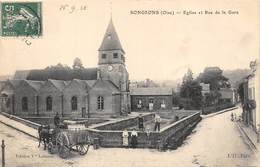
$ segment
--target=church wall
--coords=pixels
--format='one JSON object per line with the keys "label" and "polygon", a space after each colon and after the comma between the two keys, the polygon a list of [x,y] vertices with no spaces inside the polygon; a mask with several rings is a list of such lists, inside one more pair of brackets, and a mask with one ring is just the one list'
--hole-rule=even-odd
{"label": "church wall", "polygon": [[[56,113],[57,111],[61,116],[62,108],[62,92],[57,89],[54,87],[50,85],[45,85],[45,87],[44,88],[40,90],[39,95],[39,112],[41,116],[54,116]],[[53,97],[52,98],[52,109],[51,111],[47,111],[46,108],[46,98],[49,96]]]}
{"label": "church wall", "polygon": [[[16,115],[23,116],[34,115],[38,114],[36,112],[36,100],[37,92],[33,88],[28,85],[20,85],[16,90],[15,97],[14,95],[15,100],[14,107]],[[22,99],[23,97],[27,97],[28,105],[28,110],[22,110]]]}
{"label": "church wall", "polygon": [[108,66],[110,65],[100,65],[99,68],[101,72],[101,79],[104,80],[108,80],[112,81],[117,87],[121,86],[119,84],[120,78],[121,80],[122,75],[119,71],[119,66],[114,64],[113,66],[113,70],[112,71],[108,71]]}
{"label": "church wall", "polygon": [[6,84],[2,87],[1,94],[6,94],[8,95],[7,99],[8,98],[10,102],[9,105],[10,106],[5,106],[7,105],[3,103],[1,108],[1,111],[11,114],[13,114],[14,113],[13,108],[14,110],[14,105],[13,107],[14,102],[12,101],[16,100],[14,98],[15,91],[12,85],[8,82],[6,82]]}
{"label": "church wall", "polygon": [[[113,101],[112,96],[112,92],[109,91],[105,89],[96,89],[94,90],[90,90],[89,95],[89,106],[90,114],[94,113],[95,114],[102,114],[100,115],[107,114],[113,114],[116,112],[112,110]],[[98,110],[97,100],[98,96],[103,96],[104,98],[104,110]]]}
{"label": "church wall", "polygon": [[113,95],[112,96],[113,100],[112,105],[112,109],[116,115],[120,115],[121,109],[121,103],[120,105],[121,101],[121,95],[119,94],[115,94]]}
{"label": "church wall", "polygon": [[[64,112],[63,110],[64,116],[78,117],[82,117],[82,109],[84,106],[85,110],[86,111],[87,111],[87,89],[83,89],[76,84],[72,84],[72,85],[63,90],[64,104]],[[77,98],[77,110],[72,110],[71,100],[73,96],[76,96]],[[86,117],[86,112],[85,114]]]}

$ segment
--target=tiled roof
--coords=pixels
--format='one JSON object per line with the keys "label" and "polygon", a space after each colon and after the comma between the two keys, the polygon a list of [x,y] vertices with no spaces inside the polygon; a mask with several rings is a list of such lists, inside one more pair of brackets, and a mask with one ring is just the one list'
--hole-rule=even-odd
{"label": "tiled roof", "polygon": [[62,80],[55,80],[49,79],[48,81],[52,83],[55,87],[61,91],[65,88],[66,84],[65,85],[66,82]]}
{"label": "tiled roof", "polygon": [[16,72],[13,79],[25,79],[30,80],[45,81],[49,79],[57,80],[61,80],[70,81],[74,79],[89,80],[96,80],[97,78],[97,68],[86,68],[79,71],[75,71],[72,69],[68,70],[66,69],[52,70],[44,69],[36,70],[20,71],[16,71]]}
{"label": "tiled roof", "polygon": [[140,88],[132,88],[130,91],[130,95],[172,95],[173,91],[173,89],[169,87],[141,87],[143,88],[138,87]]}
{"label": "tiled roof", "polygon": [[106,89],[107,87],[111,92],[115,93],[119,93],[119,91],[117,87],[110,81],[106,80],[97,80],[95,84],[94,83],[93,87],[98,87]]}
{"label": "tiled roof", "polygon": [[31,70],[17,70],[14,75],[13,78],[14,79],[27,79],[28,76]]}
{"label": "tiled roof", "polygon": [[106,83],[107,83],[110,89],[111,90],[115,93],[119,93],[119,91],[117,87],[116,87],[114,83],[108,80],[103,81]]}
{"label": "tiled roof", "polygon": [[4,86],[6,82],[7,81],[0,81],[0,92]]}
{"label": "tiled roof", "polygon": [[93,86],[96,82],[98,80],[84,80],[89,87],[93,87]]}
{"label": "tiled roof", "polygon": [[8,80],[14,88],[18,86],[23,80],[21,79],[15,79],[11,80]]}
{"label": "tiled roof", "polygon": [[109,25],[108,26],[105,34],[101,45],[99,49],[99,51],[117,50],[121,50],[123,53],[124,51],[122,47],[119,39],[113,24],[113,22],[111,18]]}
{"label": "tiled roof", "polygon": [[44,83],[44,81],[35,81],[29,80],[25,80],[28,84],[36,90],[38,91]]}
{"label": "tiled roof", "polygon": [[75,80],[71,81],[71,84],[73,82],[77,82],[81,87],[81,88],[85,89],[89,87],[89,86],[86,82],[86,80],[73,79]]}

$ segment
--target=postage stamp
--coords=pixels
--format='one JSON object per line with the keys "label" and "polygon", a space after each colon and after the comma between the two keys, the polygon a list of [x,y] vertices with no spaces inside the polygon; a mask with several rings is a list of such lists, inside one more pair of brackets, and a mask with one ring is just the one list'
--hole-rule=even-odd
{"label": "postage stamp", "polygon": [[5,2],[1,3],[1,36],[6,37],[10,37],[29,36],[41,36],[42,34],[42,3],[40,2]]}

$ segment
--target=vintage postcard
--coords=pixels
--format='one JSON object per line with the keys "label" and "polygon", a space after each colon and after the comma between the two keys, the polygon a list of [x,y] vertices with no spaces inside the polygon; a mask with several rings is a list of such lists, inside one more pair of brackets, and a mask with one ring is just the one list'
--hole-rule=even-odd
{"label": "vintage postcard", "polygon": [[92,0],[2,0],[0,6],[0,167],[177,167],[260,167],[260,75],[259,71],[260,51],[260,0]]}

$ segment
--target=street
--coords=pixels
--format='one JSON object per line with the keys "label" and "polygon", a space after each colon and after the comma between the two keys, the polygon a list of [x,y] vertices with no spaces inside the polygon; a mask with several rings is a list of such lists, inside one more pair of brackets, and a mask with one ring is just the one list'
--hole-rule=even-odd
{"label": "street", "polygon": [[163,152],[158,152],[157,150],[145,149],[133,149],[111,148],[103,148],[96,150],[90,149],[87,155],[81,156],[75,153],[72,157],[66,160],[60,159],[57,154],[51,155],[48,152],[43,150],[43,147],[37,148],[38,144],[36,140],[6,126],[0,123],[0,140],[5,139],[6,143],[6,167],[13,167],[55,166],[78,167],[93,166],[98,167],[137,167],[141,166],[158,167],[158,166],[169,167],[221,167],[258,166],[256,157],[243,139],[235,123],[230,121],[230,116],[231,112],[240,113],[240,107],[238,109],[204,119],[199,123],[190,136],[185,140],[183,145],[176,150],[174,150]]}

